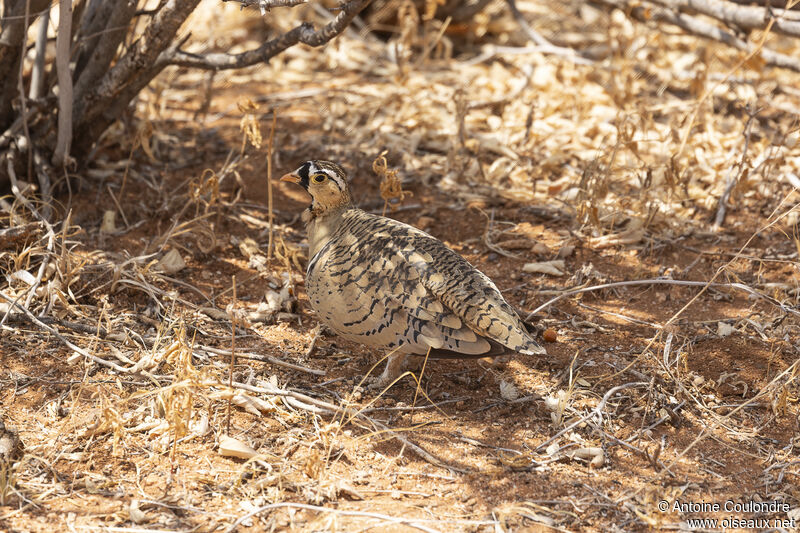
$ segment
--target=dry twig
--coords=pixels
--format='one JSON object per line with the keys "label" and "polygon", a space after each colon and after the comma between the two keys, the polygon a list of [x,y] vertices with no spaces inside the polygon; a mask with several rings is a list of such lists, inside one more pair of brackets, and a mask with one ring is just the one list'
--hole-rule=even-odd
{"label": "dry twig", "polygon": [[[418,520],[410,518],[401,518],[388,515],[370,512],[342,510],[300,503],[284,502],[266,505],[252,511],[242,516],[233,523],[229,528],[225,530],[225,533],[231,533],[240,525],[251,517],[273,509],[286,508],[290,508],[310,510],[321,512],[332,513],[339,516],[349,516],[378,519],[383,523],[396,524],[405,526],[422,531],[426,533],[438,533],[438,531],[419,524],[418,522],[427,520]],[[487,522],[490,524],[496,523],[494,522]]]}
{"label": "dry twig", "polygon": [[79,347],[75,345],[61,335],[57,331],[40,320],[35,316],[26,308],[0,291],[0,296],[10,304],[23,312],[31,322],[54,336],[66,346],[86,358],[96,363],[107,367],[122,373],[127,373],[131,370],[120,366],[115,363],[102,359],[91,354]]}
{"label": "dry twig", "polygon": [[176,65],[203,69],[220,70],[241,68],[259,63],[266,62],[271,58],[297,43],[302,43],[315,47],[323,45],[341,33],[349,24],[356,15],[367,6],[370,0],[352,0],[343,6],[334,20],[316,32],[311,23],[304,23],[255,49],[236,54],[218,53],[200,55],[183,51],[178,47],[173,47],[160,56],[156,65],[162,68],[168,65]]}
{"label": "dry twig", "polygon": [[267,259],[271,260],[273,252],[274,219],[273,202],[272,168],[274,155],[273,153],[274,139],[277,117],[277,110],[273,109],[273,116],[270,134],[268,140],[267,169],[268,212],[269,216],[269,233],[268,242]]}
{"label": "dry twig", "polygon": [[396,439],[423,459],[434,465],[452,471],[464,471],[446,463],[429,452],[379,421],[366,416],[362,411],[358,411],[319,400],[298,392],[285,390],[275,387],[256,387],[241,383],[234,383],[234,387],[254,392],[290,397],[301,402],[300,406],[308,405],[334,415],[340,414],[365,421],[374,427]]}
{"label": "dry twig", "polygon": [[626,286],[649,285],[662,284],[684,286],[694,286],[706,288],[712,287],[729,288],[735,288],[741,290],[765,300],[779,308],[784,312],[792,314],[796,316],[800,316],[800,311],[786,305],[766,294],[761,293],[750,287],[741,283],[726,283],[676,280],[668,279],[645,279],[610,283],[576,289],[568,290],[552,299],[539,306],[527,315],[526,320],[530,320],[538,313],[560,300],[566,297],[582,293],[610,288]]}
{"label": "dry twig", "polygon": [[[292,363],[287,362],[270,355],[250,353],[246,352],[240,352],[236,354],[238,358],[243,358],[267,362],[289,369],[320,376],[325,376],[327,372],[320,370],[306,367]],[[205,346],[198,346],[199,349],[219,355],[230,355],[231,351]]]}
{"label": "dry twig", "polygon": [[602,412],[605,407],[605,405],[612,395],[627,388],[635,387],[648,386],[650,382],[633,382],[617,386],[609,389],[595,408],[587,414],[567,426],[553,436],[537,446],[534,451],[538,451],[544,448],[566,433],[595,416],[602,417]]}
{"label": "dry twig", "polygon": [[789,36],[800,37],[800,15],[796,12],[790,10],[753,5],[743,6],[724,0],[651,0],[655,3],[673,9],[690,12],[700,13],[741,31],[764,30],[770,27],[777,32]]}
{"label": "dry twig", "polygon": [[[744,130],[744,144],[741,157],[738,165],[731,167],[726,183],[724,191],[719,200],[714,222],[714,226],[718,228],[722,226],[727,212],[727,205],[733,190],[748,170],[745,166],[747,158],[747,154],[750,142],[752,123],[759,110],[748,112],[748,118]],[[734,169],[739,170],[734,174]]]}
{"label": "dry twig", "polygon": [[[694,35],[719,42],[743,51],[751,55],[759,54],[766,64],[800,72],[800,58],[763,48],[763,45],[754,45],[740,38],[733,33],[698,18],[663,7],[644,2],[634,2],[626,0],[595,0],[599,3],[618,8],[633,18],[643,22],[662,22],[676,26]],[[768,32],[772,19],[765,29],[765,37]]]}
{"label": "dry twig", "polygon": [[263,14],[273,8],[282,7],[292,7],[304,4],[309,0],[221,0],[224,2],[235,2],[241,4],[241,8],[253,6],[258,6],[261,10]]}
{"label": "dry twig", "polygon": [[517,7],[515,0],[505,0],[514,18],[528,37],[536,46],[536,51],[541,53],[555,55],[565,58],[577,64],[588,65],[594,64],[594,61],[581,56],[573,49],[554,45],[538,32],[532,28]]}

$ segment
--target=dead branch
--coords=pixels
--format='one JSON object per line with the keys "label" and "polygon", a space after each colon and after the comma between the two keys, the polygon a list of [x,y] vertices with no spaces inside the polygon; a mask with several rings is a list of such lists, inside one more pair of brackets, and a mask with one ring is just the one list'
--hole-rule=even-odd
{"label": "dead branch", "polygon": [[512,15],[531,42],[537,45],[538,49],[541,53],[556,55],[567,58],[578,64],[594,64],[594,61],[580,56],[574,49],[554,45],[538,32],[529,25],[527,21],[517,7],[515,0],[506,0]]}
{"label": "dead branch", "polygon": [[[25,94],[23,75],[25,47],[20,48],[19,68],[16,79],[17,81],[17,92],[20,100],[21,116],[27,117],[27,100]],[[28,121],[23,119],[22,124],[25,136],[24,143],[27,148],[27,170],[26,175],[27,179],[31,179],[32,169],[32,147],[31,138]],[[24,26],[29,28],[30,12],[30,0],[23,1],[25,7],[24,14]],[[44,218],[50,218],[46,214]]]}
{"label": "dead branch", "polygon": [[789,36],[800,37],[800,13],[789,11],[784,9],[738,5],[726,0],[651,0],[655,3],[674,10],[695,12],[714,18],[730,27],[734,27],[744,31],[765,30],[772,20],[771,30]]}
{"label": "dead branch", "polygon": [[68,162],[72,136],[72,98],[73,94],[72,75],[69,67],[70,61],[72,9],[72,0],[59,0],[59,20],[56,49],[56,66],[59,90],[58,94],[59,102],[57,139],[52,160],[54,166],[60,168]]}
{"label": "dead branch", "polygon": [[[786,7],[787,3],[786,0],[760,0],[759,3],[767,7],[782,8]],[[733,4],[747,5],[751,5],[754,3],[753,0],[730,0]],[[800,4],[795,4],[790,7],[791,12],[796,12],[800,11]]]}
{"label": "dead branch", "polygon": [[304,23],[278,37],[267,42],[255,49],[237,54],[215,53],[201,55],[185,52],[176,47],[166,52],[159,59],[159,64],[165,65],[174,65],[204,69],[221,70],[241,68],[264,62],[290,47],[302,42],[314,48],[325,44],[341,33],[358,14],[369,4],[370,0],[354,0],[342,6],[338,15],[329,23],[317,32],[311,23]]}
{"label": "dead branch", "polygon": [[[727,211],[727,205],[734,188],[746,171],[745,167],[746,159],[750,141],[752,123],[758,111],[748,113],[749,117],[745,126],[744,133],[744,145],[741,158],[738,165],[732,167],[728,176],[725,189],[719,200],[717,211],[715,216],[714,225],[717,228],[721,227],[725,219]],[[738,167],[738,172],[733,171]]]}
{"label": "dead branch", "polygon": [[645,23],[654,22],[662,22],[676,26],[691,34],[711,40],[717,41],[748,53],[759,54],[766,64],[800,72],[800,59],[765,48],[758,50],[756,46],[738,37],[733,33],[711,23],[683,13],[676,12],[671,9],[644,2],[635,2],[628,0],[595,0],[595,2],[611,7],[618,8],[634,19]]}
{"label": "dead branch", "polygon": [[401,442],[407,448],[413,451],[420,457],[432,464],[450,471],[465,472],[442,461],[420,446],[412,442],[404,436],[380,422],[365,415],[363,411],[332,404],[295,391],[281,389],[268,384],[262,387],[258,387],[236,382],[232,385],[236,388],[247,390],[251,392],[262,393],[293,398],[303,403],[335,415],[339,415],[343,413],[352,419],[357,418],[367,422],[387,434]]}
{"label": "dead branch", "polygon": [[83,11],[76,36],[77,40],[77,48],[73,57],[75,62],[74,73],[74,77],[76,81],[80,78],[89,60],[93,53],[98,47],[100,39],[107,28],[108,22],[113,13],[109,10],[113,8],[114,3],[104,3],[97,0],[90,0]]}
{"label": "dead branch", "polygon": [[92,23],[93,28],[85,31],[95,33],[87,35],[91,44],[80,50],[76,67],[75,80],[75,95],[78,100],[100,80],[107,71],[116,53],[117,49],[127,34],[130,23],[136,11],[136,2],[132,0],[127,0],[122,2],[108,2],[101,5]]}
{"label": "dead branch", "polygon": [[13,299],[1,292],[0,297],[8,302],[10,306],[15,307],[23,312],[30,322],[41,328],[55,337],[70,349],[90,360],[100,365],[108,367],[121,373],[129,373],[130,370],[120,366],[115,363],[102,359],[91,354],[72,343],[53,328],[42,322],[25,307],[18,303]]}
{"label": "dead branch", "polygon": [[377,519],[386,524],[402,525],[408,528],[416,529],[428,533],[438,533],[438,531],[419,524],[420,521],[431,521],[429,520],[418,520],[411,518],[404,518],[371,512],[343,510],[307,504],[287,502],[281,502],[266,505],[251,511],[237,519],[229,528],[225,530],[225,533],[231,533],[237,529],[240,525],[252,517],[267,511],[280,508],[310,510],[320,512],[332,513],[337,516],[344,516],[359,517]]}
{"label": "dead branch", "polygon": [[160,72],[166,64],[157,61],[162,52],[170,46],[179,28],[198,4],[200,0],[188,0],[180,2],[167,1],[147,26],[142,36],[133,43],[126,52],[95,86],[83,95],[78,95],[74,108],[75,115],[79,121],[75,128],[75,138],[79,140],[78,153],[84,153],[94,141],[127,107],[132,98]]}
{"label": "dead branch", "polygon": [[[294,370],[320,376],[325,376],[327,372],[320,370],[306,367],[296,364],[287,362],[273,356],[265,354],[245,353],[237,353],[237,358],[242,358],[272,363],[272,364]],[[198,349],[219,355],[230,355],[232,351],[205,346],[198,346]]]}
{"label": "dead branch", "polygon": [[20,242],[23,242],[34,239],[38,232],[44,228],[44,224],[41,222],[32,222],[8,228],[0,229],[0,243],[2,243],[1,249],[7,248]]}
{"label": "dead branch", "polygon": [[528,314],[525,320],[528,321],[535,315],[558,301],[569,296],[592,291],[615,287],[660,284],[686,286],[734,288],[739,289],[759,298],[765,300],[785,312],[796,316],[800,316],[800,312],[791,307],[787,306],[771,296],[761,293],[750,287],[741,283],[721,283],[710,281],[709,282],[666,279],[657,279],[634,280],[608,283],[599,285],[568,290],[562,293],[539,306]]}
{"label": "dead branch", "polygon": [[[55,325],[85,334],[95,335],[101,338],[106,338],[110,335],[114,336],[115,334],[111,333],[103,326],[95,324],[87,324],[45,316],[41,316],[37,318],[43,323],[49,325]],[[29,323],[28,317],[23,313],[18,312],[10,313],[11,309],[9,309],[6,322],[10,324],[19,323]]]}
{"label": "dead branch", "polygon": [[[320,47],[340,34],[370,0],[354,0],[344,4],[328,24],[318,29],[307,22],[255,49],[239,54],[212,54],[201,56],[182,51],[181,46],[189,38],[175,39],[179,28],[199,4],[199,0],[161,2],[150,14],[151,18],[141,34],[120,52],[123,41],[130,32],[136,12],[137,1],[109,2],[90,0],[77,3],[72,15],[72,2],[59,0],[64,16],[60,16],[53,75],[58,73],[58,112],[52,112],[52,101],[40,107],[41,63],[47,60],[46,47],[40,46],[38,55],[39,67],[33,65],[36,81],[30,91],[38,97],[35,110],[28,110],[24,99],[19,107],[14,101],[26,96],[21,93],[23,57],[27,47],[27,31],[40,12],[46,12],[49,0],[26,0],[7,3],[0,26],[0,145],[17,154],[15,161],[17,174],[23,173],[24,155],[28,157],[28,180],[35,174],[40,177],[41,191],[45,196],[50,187],[46,179],[51,163],[58,171],[73,157],[80,158],[89,153],[96,140],[125,110],[140,91],[168,65],[178,65],[214,70],[245,67],[265,61],[299,43]],[[265,8],[297,5],[308,0],[269,0],[254,2],[244,0],[243,5],[258,5]],[[0,185],[6,184],[5,167],[0,160]],[[75,72],[70,75],[69,64],[73,60]],[[52,87],[56,80],[47,80],[44,85]],[[55,100],[54,92],[49,92],[46,99]],[[35,173],[32,163],[38,160]],[[33,129],[28,132],[28,121]],[[25,137],[18,135],[24,129]]]}
{"label": "dead branch", "polygon": [[240,3],[242,8],[253,6],[258,6],[263,12],[278,7],[292,7],[307,3],[307,0],[221,0],[224,2],[235,2]]}
{"label": "dead branch", "polygon": [[45,79],[45,66],[47,38],[47,32],[50,20],[50,9],[48,8],[43,14],[39,23],[39,32],[38,30],[35,46],[35,58],[31,74],[31,79],[29,91],[29,99],[34,100],[39,98],[43,95]]}
{"label": "dead branch", "polygon": [[[13,101],[17,95],[17,82],[21,56],[21,52],[25,44],[25,39],[29,25],[35,21],[39,14],[49,6],[50,0],[31,0],[29,4],[25,2],[15,2],[8,11],[3,13],[4,19],[0,36],[0,129],[5,130],[14,119]],[[29,17],[25,17],[25,10],[29,6]]]}

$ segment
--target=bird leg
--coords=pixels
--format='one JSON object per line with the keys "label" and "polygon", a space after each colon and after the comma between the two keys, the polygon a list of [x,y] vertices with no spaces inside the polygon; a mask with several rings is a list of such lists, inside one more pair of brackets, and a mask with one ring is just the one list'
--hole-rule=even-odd
{"label": "bird leg", "polygon": [[386,366],[381,376],[378,378],[377,383],[381,388],[391,383],[403,373],[408,355],[404,353],[393,352],[395,353],[388,355]]}
{"label": "bird leg", "polygon": [[512,360],[513,356],[509,354],[503,355],[491,357],[483,358],[483,360],[489,363],[493,369],[497,370],[505,368],[508,362]]}

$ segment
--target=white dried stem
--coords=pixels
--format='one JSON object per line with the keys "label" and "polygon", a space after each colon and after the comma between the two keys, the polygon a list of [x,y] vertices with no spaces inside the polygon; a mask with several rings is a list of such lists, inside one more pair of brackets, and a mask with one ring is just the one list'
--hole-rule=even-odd
{"label": "white dried stem", "polygon": [[52,335],[73,351],[96,363],[113,369],[121,373],[127,373],[131,371],[112,362],[104,360],[89,353],[85,350],[73,344],[56,330],[40,320],[25,307],[20,304],[15,300],[0,292],[0,297],[6,301],[12,306],[17,308],[22,311],[31,322]]}
{"label": "white dried stem", "polygon": [[224,2],[228,2],[232,1],[241,4],[241,8],[252,6],[258,6],[260,9],[263,15],[272,8],[281,7],[292,7],[307,3],[307,0],[221,0]]}
{"label": "white dried stem", "polygon": [[59,90],[59,106],[57,139],[52,161],[53,165],[57,168],[63,167],[68,160],[72,137],[72,116],[73,94],[72,77],[69,65],[70,61],[71,28],[72,18],[72,0],[59,0],[59,22],[56,43],[56,65]]}
{"label": "white dried stem", "polygon": [[47,36],[47,32],[50,20],[50,7],[41,16],[35,47],[35,58],[33,68],[31,74],[31,79],[29,91],[29,98],[33,100],[42,97],[44,86],[44,76]]}
{"label": "white dried stem", "polygon": [[772,30],[779,33],[800,38],[800,13],[782,9],[757,6],[753,5],[745,6],[739,5],[723,0],[651,0],[655,3],[673,9],[700,13],[717,20],[731,27],[747,31],[756,30],[765,30],[772,20]]}
{"label": "white dried stem", "polygon": [[599,3],[622,10],[630,17],[641,22],[651,22],[671,24],[678,27],[691,34],[711,40],[717,41],[750,54],[759,54],[766,64],[800,72],[800,60],[796,57],[774,51],[765,47],[759,47],[740,38],[731,31],[707,21],[672,9],[645,2],[635,2],[627,0],[597,0]]}

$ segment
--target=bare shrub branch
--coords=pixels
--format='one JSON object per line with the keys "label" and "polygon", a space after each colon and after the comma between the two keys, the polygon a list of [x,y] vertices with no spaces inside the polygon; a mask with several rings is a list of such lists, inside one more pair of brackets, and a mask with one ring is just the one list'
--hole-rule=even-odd
{"label": "bare shrub branch", "polygon": [[29,25],[34,22],[41,12],[49,6],[49,0],[31,0],[29,5],[30,9],[30,17],[25,18],[26,1],[17,2],[10,6],[6,4],[7,11],[3,11],[4,20],[0,34],[0,130],[5,130],[14,120],[12,104],[17,94],[17,79],[22,49]]}
{"label": "bare shrub branch", "polygon": [[259,7],[263,10],[268,10],[272,8],[283,7],[292,7],[307,3],[307,0],[221,0],[224,2],[237,2],[243,7],[255,6]]}
{"label": "bare shrub branch", "polygon": [[79,121],[76,125],[76,136],[81,139],[80,146],[76,146],[79,152],[84,153],[106,128],[119,117],[130,101],[164,66],[156,61],[159,56],[172,42],[179,28],[200,1],[188,0],[184,1],[168,0],[154,16],[142,35],[92,89],[75,102],[75,113]]}
{"label": "bare shrub branch", "polygon": [[96,19],[105,22],[104,27],[96,29],[96,34],[87,36],[92,44],[81,50],[76,68],[75,79],[76,79],[75,90],[76,98],[80,98],[103,77],[116,53],[119,46],[127,34],[130,23],[136,12],[136,2],[132,0],[103,4]]}
{"label": "bare shrub branch", "polygon": [[765,48],[758,50],[756,46],[746,41],[729,31],[704,20],[664,7],[645,2],[634,2],[626,0],[594,0],[598,3],[620,9],[633,19],[643,22],[662,22],[676,26],[693,35],[720,42],[748,53],[759,54],[765,64],[789,69],[800,72],[800,59]]}
{"label": "bare shrub branch", "polygon": [[44,89],[45,78],[44,74],[45,66],[47,38],[47,34],[50,18],[50,9],[48,8],[41,17],[35,47],[35,58],[31,76],[31,81],[29,91],[29,97],[36,100],[42,96]]}
{"label": "bare shrub branch", "polygon": [[343,6],[336,18],[316,32],[311,23],[304,23],[276,38],[266,42],[258,48],[237,54],[215,53],[200,55],[182,51],[177,48],[171,49],[158,60],[166,65],[176,65],[203,69],[218,70],[241,68],[264,62],[294,45],[300,43],[315,47],[325,44],[342,32],[359,12],[369,4],[370,0],[353,0]]}
{"label": "bare shrub branch", "polygon": [[59,0],[59,23],[57,37],[56,65],[59,89],[58,131],[56,145],[53,156],[53,163],[57,168],[63,166],[69,157],[72,135],[72,100],[73,92],[72,77],[69,66],[70,61],[72,9],[72,0]]}
{"label": "bare shrub branch", "polygon": [[680,10],[681,12],[692,11],[711,17],[724,23],[729,26],[738,28],[745,31],[766,29],[772,20],[772,31],[791,36],[800,37],[800,13],[776,8],[769,8],[749,5],[747,6],[739,5],[723,0],[653,0],[653,2],[668,8]]}
{"label": "bare shrub branch", "polygon": [[512,15],[531,42],[538,46],[541,52],[570,58],[574,62],[582,64],[593,64],[591,60],[581,57],[572,48],[566,48],[554,45],[536,30],[530,26],[516,5],[515,0],[505,0]]}

